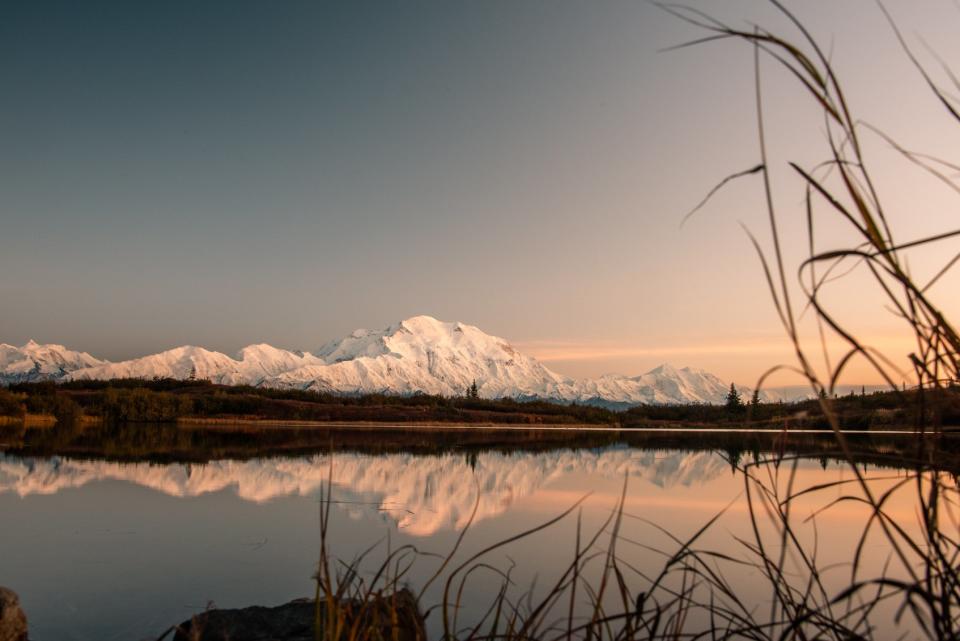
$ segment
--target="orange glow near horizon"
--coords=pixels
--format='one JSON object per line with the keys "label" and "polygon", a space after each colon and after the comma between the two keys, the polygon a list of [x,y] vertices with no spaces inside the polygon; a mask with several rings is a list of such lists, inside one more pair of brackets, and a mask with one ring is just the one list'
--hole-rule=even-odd
{"label": "orange glow near horizon", "polygon": [[[779,364],[794,365],[797,356],[786,339],[763,338],[754,340],[729,340],[719,343],[678,343],[655,346],[604,341],[586,342],[564,341],[527,341],[514,343],[515,347],[541,361],[561,373],[571,376],[594,376],[600,373],[617,373],[632,376],[640,375],[663,363],[706,370],[724,379],[751,386],[766,370]],[[916,346],[908,335],[876,334],[864,337],[864,345],[882,353],[900,369],[894,382],[911,382],[906,355]],[[882,385],[886,382],[864,358],[854,358],[849,364],[840,383],[847,385]],[[785,371],[772,376],[765,386],[798,385],[807,382],[799,373]],[[822,349],[818,342],[809,342],[804,346],[808,356],[819,367],[818,374],[824,371]],[[839,338],[826,342],[832,365],[847,348]]]}

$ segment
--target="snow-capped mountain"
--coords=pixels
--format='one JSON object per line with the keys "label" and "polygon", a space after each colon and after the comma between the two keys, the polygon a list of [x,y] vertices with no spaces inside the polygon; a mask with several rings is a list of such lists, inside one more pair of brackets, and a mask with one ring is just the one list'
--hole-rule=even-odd
{"label": "snow-capped mountain", "polygon": [[156,354],[132,360],[115,363],[105,363],[73,372],[67,378],[73,380],[105,380],[121,378],[144,378],[204,379],[223,384],[241,384],[260,385],[281,373],[308,365],[323,362],[312,355],[280,349],[264,344],[245,346],[234,359],[225,354],[194,346],[182,346]]}
{"label": "snow-capped mountain", "polygon": [[[687,403],[692,402],[719,403],[724,401],[729,390],[729,384],[710,373],[703,370],[686,367],[679,370],[668,364],[664,364],[640,376],[630,377],[619,375],[608,375],[595,379],[578,380],[573,383],[575,392],[570,399],[580,401],[601,400],[612,402],[631,404],[642,403]],[[740,391],[748,398],[753,391],[743,387]]]}
{"label": "snow-capped mountain", "polygon": [[476,380],[482,396],[490,398],[529,396],[560,398],[566,379],[548,369],[538,361],[517,351],[502,338],[491,336],[472,326],[456,322],[442,322],[428,316],[418,316],[400,322],[381,331],[358,330],[344,339],[326,344],[317,353],[326,363],[288,371],[271,381],[271,385],[338,392],[362,393],[383,392],[406,394],[418,392],[447,395],[460,395]]}
{"label": "snow-capped mountain", "polygon": [[[289,351],[262,344],[247,346],[234,357],[195,346],[184,346],[136,359],[112,364],[81,354],[87,361],[73,360],[77,365],[49,371],[52,380],[106,380],[116,378],[196,378],[224,384],[240,384],[352,394],[367,393],[461,395],[475,380],[482,398],[533,398],[600,404],[723,402],[730,385],[710,373],[692,368],[677,369],[665,364],[640,376],[609,375],[594,379],[572,379],[553,372],[534,358],[518,351],[504,339],[486,334],[476,327],[457,322],[443,322],[428,316],[414,316],[380,331],[358,330],[342,339],[326,343],[314,353]],[[29,379],[12,377],[21,370],[0,363],[0,382]],[[34,350],[65,350],[61,346],[33,346]],[[747,397],[751,392],[746,388],[740,389]]]}
{"label": "snow-capped mountain", "polygon": [[72,371],[103,365],[105,361],[97,359],[86,353],[73,351],[61,345],[52,344],[42,345],[31,340],[21,347],[0,343],[0,385],[8,385],[23,382],[35,382],[49,380],[60,380]]}

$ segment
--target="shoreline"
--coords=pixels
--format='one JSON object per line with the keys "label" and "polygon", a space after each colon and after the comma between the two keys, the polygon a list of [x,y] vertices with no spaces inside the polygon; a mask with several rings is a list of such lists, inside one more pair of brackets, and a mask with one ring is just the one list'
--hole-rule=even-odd
{"label": "shoreline", "polygon": [[[831,429],[713,426],[709,424],[666,421],[659,425],[627,427],[617,424],[585,423],[503,423],[488,421],[469,422],[428,420],[422,421],[349,421],[291,420],[239,417],[182,417],[165,424],[186,431],[232,433],[338,430],[352,430],[364,432],[408,430],[431,432],[453,431],[520,432],[642,433],[739,434],[787,434],[832,435]],[[26,429],[53,428],[59,424],[54,416],[42,414],[27,414],[23,419],[0,415],[0,427],[21,427]],[[918,432],[910,428],[885,428],[878,429],[857,429],[839,430],[843,435],[865,435],[918,436]],[[82,416],[77,423],[81,427],[103,425],[101,417]],[[950,437],[960,435],[960,428],[946,426],[940,435]],[[130,421],[129,425],[153,423],[149,422]]]}
{"label": "shoreline", "polygon": [[[534,452],[564,448],[601,448],[609,446],[720,452],[736,458],[745,452],[788,452],[807,457],[835,457],[841,455],[833,432],[818,430],[682,427],[675,426],[626,428],[583,424],[490,424],[354,422],[288,422],[247,419],[242,422],[223,418],[215,420],[156,423],[81,424],[34,429],[19,427],[0,429],[0,452],[17,456],[60,456],[136,462],[197,463],[228,459],[243,460],[275,456],[299,456],[328,451],[349,451],[376,455],[399,452],[422,455],[492,451],[517,451]],[[959,470],[960,432],[945,433],[942,438],[922,438],[910,430],[845,431],[857,459],[883,466],[915,460],[935,444],[941,454],[934,463],[941,470]]]}
{"label": "shoreline", "polygon": [[449,429],[522,430],[621,431],[621,427],[584,423],[518,423],[431,421],[334,421],[233,418],[221,418],[183,417],[175,421],[176,426],[188,429],[212,428],[217,431],[232,427],[241,428],[258,427],[279,429],[288,428],[310,428],[327,429],[336,428],[374,430],[383,428],[394,429]]}
{"label": "shoreline", "polygon": [[[178,428],[193,429],[209,428],[213,431],[247,431],[251,428],[265,428],[274,430],[311,428],[320,429],[354,429],[366,431],[411,429],[428,431],[433,430],[535,431],[601,432],[610,433],[701,433],[760,434],[813,434],[832,435],[832,430],[798,428],[794,429],[741,427],[737,428],[674,424],[657,427],[628,427],[594,424],[533,423],[521,424],[482,422],[475,423],[432,421],[398,422],[382,421],[288,421],[268,419],[194,418],[179,418],[175,423]],[[918,435],[913,429],[877,429],[873,430],[840,430],[845,435]],[[944,430],[943,435],[956,435],[960,432],[953,430]]]}

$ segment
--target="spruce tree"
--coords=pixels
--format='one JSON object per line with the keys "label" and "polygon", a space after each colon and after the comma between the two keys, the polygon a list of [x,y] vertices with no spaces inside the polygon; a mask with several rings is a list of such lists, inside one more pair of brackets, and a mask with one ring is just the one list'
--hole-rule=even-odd
{"label": "spruce tree", "polygon": [[740,394],[733,383],[731,383],[729,392],[726,398],[726,409],[732,412],[737,412],[742,409],[743,405]]}

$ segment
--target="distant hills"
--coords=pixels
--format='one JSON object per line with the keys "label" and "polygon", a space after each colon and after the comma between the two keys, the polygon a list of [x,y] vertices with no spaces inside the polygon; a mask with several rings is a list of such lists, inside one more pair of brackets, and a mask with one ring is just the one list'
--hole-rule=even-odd
{"label": "distant hills", "polygon": [[[195,346],[185,346],[122,362],[110,362],[58,345],[30,342],[20,347],[0,343],[0,386],[24,382],[143,378],[205,379],[220,384],[309,390],[352,395],[374,393],[409,395],[419,393],[448,396],[463,395],[475,380],[482,398],[540,399],[611,406],[682,403],[723,403],[730,384],[705,371],[688,367],[677,369],[666,363],[640,376],[607,375],[591,379],[573,379],[553,372],[536,359],[518,351],[505,340],[485,333],[476,327],[458,322],[443,322],[428,316],[415,316],[378,331],[358,330],[341,339],[328,342],[314,352],[289,351],[264,344],[249,345],[232,356]],[[752,393],[749,388],[738,386],[746,401]],[[762,400],[776,400],[771,394],[761,393]]]}

